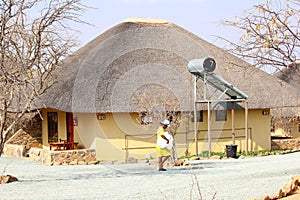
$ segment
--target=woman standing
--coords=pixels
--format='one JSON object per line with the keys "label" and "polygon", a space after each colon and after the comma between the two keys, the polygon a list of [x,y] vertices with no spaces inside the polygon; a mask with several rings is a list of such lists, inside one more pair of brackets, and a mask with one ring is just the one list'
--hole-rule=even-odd
{"label": "woman standing", "polygon": [[[159,144],[156,144],[156,149],[158,157],[158,161],[159,171],[167,171],[163,167],[164,162],[170,157],[171,153],[169,149],[160,147]],[[161,139],[165,140],[162,142],[166,142],[166,144],[169,144],[170,140],[170,139],[167,138],[164,133],[166,128],[167,128],[171,125],[170,124],[169,120],[165,120],[167,119],[164,120],[160,122],[161,126],[158,128],[157,133],[157,141],[161,140]]]}

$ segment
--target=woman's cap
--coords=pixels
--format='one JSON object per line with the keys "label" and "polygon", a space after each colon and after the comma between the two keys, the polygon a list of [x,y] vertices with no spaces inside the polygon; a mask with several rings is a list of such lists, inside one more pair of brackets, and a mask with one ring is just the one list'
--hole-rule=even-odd
{"label": "woman's cap", "polygon": [[163,125],[164,125],[168,126],[169,128],[170,124],[169,120],[165,119],[159,122]]}

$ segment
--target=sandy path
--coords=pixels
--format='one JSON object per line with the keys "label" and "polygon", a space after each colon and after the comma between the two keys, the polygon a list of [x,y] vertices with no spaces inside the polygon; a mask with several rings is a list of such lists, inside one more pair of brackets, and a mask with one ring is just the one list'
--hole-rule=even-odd
{"label": "sandy path", "polygon": [[216,191],[216,199],[233,200],[237,200],[253,198],[258,198],[268,194],[274,194],[287,183],[291,183],[291,176],[296,175],[300,175],[300,152],[290,154],[242,159],[222,160],[202,160],[199,166],[195,166],[191,169],[186,167],[169,168],[167,172],[159,172],[155,166],[144,163],[130,164],[82,166],[51,166],[39,163],[32,162],[28,160],[4,157],[0,157],[0,174],[6,166],[5,173],[18,177],[19,181],[10,184],[0,185],[0,199],[114,199],[152,199],[199,199],[199,195],[197,187],[197,183],[199,183],[203,200],[207,200],[211,199]]}

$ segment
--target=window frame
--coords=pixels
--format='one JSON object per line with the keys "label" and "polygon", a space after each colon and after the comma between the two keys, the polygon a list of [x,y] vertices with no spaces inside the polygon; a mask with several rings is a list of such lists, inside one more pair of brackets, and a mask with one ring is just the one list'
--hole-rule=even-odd
{"label": "window frame", "polygon": [[[58,142],[58,112],[47,112],[47,124],[48,138],[48,142]],[[57,137],[56,138],[56,139],[53,138]]]}
{"label": "window frame", "polygon": [[227,121],[227,110],[215,110],[215,121],[219,122],[226,121]]}
{"label": "window frame", "polygon": [[[203,115],[204,111],[202,110],[198,110],[196,111],[197,115],[197,122],[203,122],[204,120],[203,119],[204,113]],[[192,112],[191,115],[192,113],[191,121],[194,122],[194,111],[192,111]]]}

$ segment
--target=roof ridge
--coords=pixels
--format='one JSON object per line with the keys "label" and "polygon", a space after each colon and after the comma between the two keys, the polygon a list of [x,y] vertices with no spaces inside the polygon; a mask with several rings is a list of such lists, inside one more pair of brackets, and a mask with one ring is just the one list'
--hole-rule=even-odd
{"label": "roof ridge", "polygon": [[154,18],[128,18],[123,21],[124,22],[129,22],[143,24],[169,24],[170,22],[166,20]]}

